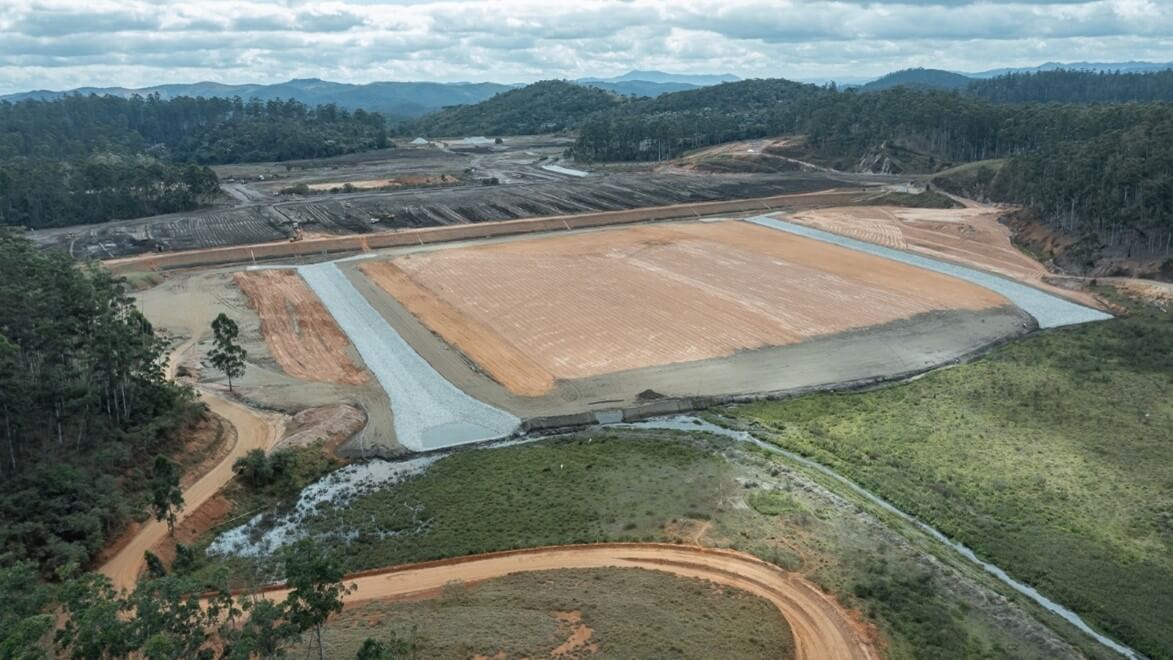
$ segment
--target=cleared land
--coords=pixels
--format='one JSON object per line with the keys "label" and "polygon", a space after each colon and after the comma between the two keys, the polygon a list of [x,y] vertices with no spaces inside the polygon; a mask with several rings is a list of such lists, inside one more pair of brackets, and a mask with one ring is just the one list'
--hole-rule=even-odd
{"label": "cleared land", "polygon": [[404,640],[414,640],[416,654],[430,658],[467,660],[471,657],[537,658],[550,656],[579,657],[590,655],[650,658],[669,653],[679,657],[706,658],[719,648],[723,658],[753,660],[768,657],[782,659],[793,657],[793,639],[774,606],[745,592],[697,579],[680,578],[649,570],[604,568],[520,573],[463,587],[451,587],[426,600],[369,602],[349,607],[327,624],[324,637],[330,657],[353,657],[365,638],[386,639],[391,633]]}
{"label": "cleared land", "polygon": [[360,384],[368,380],[368,374],[345,354],[351,343],[327,310],[296,272],[291,270],[264,270],[235,273],[233,277],[237,285],[248,298],[250,306],[260,318],[261,330],[270,353],[286,373],[298,378],[344,384]]}
{"label": "cleared land", "polygon": [[1100,304],[1091,294],[1050,285],[1044,278],[1051,274],[1042,265],[1012,244],[1010,228],[997,221],[1006,211],[977,205],[958,209],[933,209],[874,206],[841,207],[804,210],[787,215],[786,220],[833,233],[892,248],[916,252],[997,273],[1028,283],[1052,293],[1091,306]]}
{"label": "cleared land", "polygon": [[[495,186],[469,185],[307,196],[301,200],[269,197],[218,208],[95,225],[43,230],[29,234],[40,245],[60,248],[79,258],[109,259],[156,251],[157,245],[168,252],[287,240],[295,226],[326,235],[353,235],[407,228],[444,226],[514,219],[609,211],[709,201],[734,200],[819,191],[842,187],[866,185],[855,181],[864,177],[798,173],[769,175],[720,175],[704,176],[657,173],[621,174],[575,178],[536,169],[548,178]],[[477,176],[488,175],[489,168],[480,168]],[[329,182],[340,180],[336,172]]]}
{"label": "cleared land", "polygon": [[1002,349],[981,361],[930,375],[907,385],[851,395],[819,395],[787,402],[753,404],[729,409],[726,414],[759,425],[756,432],[833,468],[969,546],[1010,573],[1072,609],[1109,634],[1152,658],[1173,658],[1173,634],[1168,615],[1173,609],[1173,443],[1173,315],[1155,306],[1136,305],[1130,317],[1039,334]]}
{"label": "cleared land", "polygon": [[797,343],[806,339],[874,326],[940,310],[983,310],[1003,306],[1008,302],[992,292],[956,279],[737,221],[636,227],[413,254],[386,262],[364,262],[359,268],[427,325],[515,394],[534,395],[549,391],[554,380],[572,380],[614,372],[728,356],[743,350]]}

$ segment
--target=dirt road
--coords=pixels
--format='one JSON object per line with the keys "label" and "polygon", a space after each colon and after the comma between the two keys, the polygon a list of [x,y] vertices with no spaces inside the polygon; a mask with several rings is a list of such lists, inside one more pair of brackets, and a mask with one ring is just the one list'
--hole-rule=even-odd
{"label": "dirt road", "polygon": [[[260,413],[238,403],[230,401],[211,391],[201,390],[202,399],[212,412],[219,415],[236,428],[237,442],[221,461],[184,492],[185,507],[178,517],[180,521],[221,490],[233,476],[232,467],[236,460],[255,448],[269,450],[282,438],[284,421],[278,416]],[[136,535],[100,568],[101,572],[110,578],[115,588],[133,590],[144,563],[144,552],[151,549],[168,534],[167,525],[152,518],[140,528]],[[173,379],[181,357],[199,340],[194,334],[192,339],[185,341],[172,352],[167,368],[167,377]]]}
{"label": "dirt road", "polygon": [[[675,575],[702,579],[743,590],[766,599],[776,606],[791,628],[795,642],[797,659],[868,659],[880,657],[873,646],[871,631],[848,613],[837,601],[797,574],[785,572],[748,554],[724,550],[661,544],[598,544],[575,546],[561,546],[496,553],[400,566],[357,574],[346,579],[346,583],[355,585],[356,590],[345,599],[348,604],[373,600],[396,599],[436,592],[452,581],[475,582],[520,572],[573,568],[628,567],[662,571]],[[279,601],[288,593],[281,588],[266,592],[265,596]]]}

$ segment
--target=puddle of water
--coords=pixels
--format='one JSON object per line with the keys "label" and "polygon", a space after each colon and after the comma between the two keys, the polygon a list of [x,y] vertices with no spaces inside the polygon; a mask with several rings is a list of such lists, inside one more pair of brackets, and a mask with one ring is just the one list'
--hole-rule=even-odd
{"label": "puddle of water", "polygon": [[951,539],[935,528],[898,508],[824,465],[760,439],[745,431],[724,428],[693,416],[681,415],[642,421],[610,425],[617,428],[654,429],[695,432],[705,432],[752,444],[768,451],[779,454],[838,481],[877,506],[922,530],[936,540],[950,547],[971,563],[978,566],[1006,585],[1029,598],[1040,606],[1058,616],[1094,639],[1102,645],[1128,658],[1135,659],[1144,658],[1138,652],[1096,631],[1077,614],[1043,595],[1032,587],[1016,580],[999,567],[981,559],[967,546]]}
{"label": "puddle of water", "polygon": [[208,555],[248,557],[268,556],[306,536],[303,523],[323,505],[334,507],[344,506],[358,496],[400,481],[406,477],[421,473],[441,456],[425,456],[404,461],[395,462],[378,459],[346,466],[313,483],[302,490],[292,510],[280,516],[274,523],[266,524],[265,513],[259,514],[243,524],[219,535],[206,551]]}

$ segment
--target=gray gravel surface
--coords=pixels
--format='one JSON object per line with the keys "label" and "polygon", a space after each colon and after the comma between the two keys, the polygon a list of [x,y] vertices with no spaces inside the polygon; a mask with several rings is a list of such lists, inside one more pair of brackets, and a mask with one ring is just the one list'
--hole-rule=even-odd
{"label": "gray gravel surface", "polygon": [[520,418],[471,397],[446,380],[414,350],[366,300],[333,262],[298,267],[299,273],[331,313],[387,394],[391,404],[397,441],[408,450],[422,451],[510,436],[520,425]]}
{"label": "gray gravel surface", "polygon": [[1063,299],[1030,286],[990,273],[915,254],[877,245],[789,222],[770,216],[760,216],[747,219],[752,223],[883,257],[914,266],[963,279],[998,293],[1035,318],[1040,328],[1050,328],[1109,319],[1111,315]]}

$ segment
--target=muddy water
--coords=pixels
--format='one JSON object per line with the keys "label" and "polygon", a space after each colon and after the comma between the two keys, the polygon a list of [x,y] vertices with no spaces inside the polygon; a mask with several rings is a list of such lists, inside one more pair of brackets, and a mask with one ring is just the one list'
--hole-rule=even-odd
{"label": "muddy water", "polygon": [[1138,659],[1143,657],[1136,651],[1096,631],[1076,613],[1044,596],[1032,587],[1016,580],[1000,568],[979,558],[974,551],[963,544],[949,538],[933,527],[896,507],[882,498],[863,488],[854,482],[823,465],[760,439],[745,431],[724,428],[696,417],[682,415],[629,423],[608,425],[615,428],[656,429],[692,432],[706,432],[753,444],[768,451],[779,454],[830,477],[843,484],[872,503],[914,525],[938,541],[950,547],[971,563],[976,565],[1016,591],[1026,596],[1045,609],[1059,616],[1106,647],[1128,658]]}

